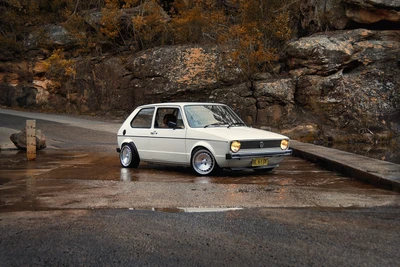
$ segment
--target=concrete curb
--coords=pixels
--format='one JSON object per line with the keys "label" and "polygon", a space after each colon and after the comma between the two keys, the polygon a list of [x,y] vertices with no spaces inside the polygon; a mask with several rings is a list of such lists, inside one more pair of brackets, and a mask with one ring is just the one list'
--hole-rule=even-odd
{"label": "concrete curb", "polygon": [[293,155],[299,157],[306,159],[332,171],[336,171],[348,176],[362,180],[374,185],[395,191],[400,192],[400,165],[398,164],[388,162],[374,159],[363,156],[350,153],[339,150],[291,140],[290,146],[293,151]]}

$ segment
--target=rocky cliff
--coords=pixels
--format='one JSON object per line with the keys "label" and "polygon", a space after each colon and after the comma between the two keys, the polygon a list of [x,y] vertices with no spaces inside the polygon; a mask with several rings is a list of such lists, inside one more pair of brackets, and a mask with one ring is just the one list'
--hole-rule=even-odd
{"label": "rocky cliff", "polygon": [[[48,25],[40,30],[40,36],[47,35],[38,42],[39,34],[34,32],[27,38],[27,58],[18,62],[5,53],[0,54],[0,106],[19,107],[80,113],[106,113],[118,116],[122,119],[138,105],[153,102],[176,101],[200,101],[223,102],[232,106],[249,125],[265,126],[282,131],[295,138],[328,139],[338,139],[340,135],[353,133],[375,135],[382,139],[389,139],[400,134],[400,1],[388,0],[309,0],[301,1],[297,31],[298,37],[289,42],[283,51],[281,61],[274,68],[274,73],[260,73],[251,81],[245,80],[238,75],[239,71],[226,60],[225,53],[220,47],[208,45],[165,46],[134,53],[128,49],[117,54],[104,54],[100,57],[74,58],[77,72],[65,79],[55,73],[48,75],[45,61],[50,55],[48,47],[61,47],[66,51],[73,51],[76,40],[66,29],[59,25]],[[98,15],[95,11],[87,15],[88,23],[95,26]]]}

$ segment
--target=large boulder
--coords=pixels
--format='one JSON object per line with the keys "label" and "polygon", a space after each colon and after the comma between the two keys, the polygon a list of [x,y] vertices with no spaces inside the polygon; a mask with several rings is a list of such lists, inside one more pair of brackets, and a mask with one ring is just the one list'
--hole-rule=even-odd
{"label": "large boulder", "polygon": [[[238,115],[243,119],[245,123],[252,125],[256,123],[257,119],[257,99],[254,97],[254,93],[246,83],[242,83],[236,85],[215,89],[209,94],[211,95],[205,94],[199,98],[197,98],[197,102],[198,101],[221,102],[226,104],[233,108]],[[196,99],[190,99],[188,100],[196,101]]]}
{"label": "large boulder", "polygon": [[77,73],[74,80],[65,85],[65,93],[68,101],[67,105],[76,107],[79,112],[83,112],[99,110],[105,111],[116,110],[127,110],[133,108],[132,103],[133,96],[131,91],[134,89],[126,77],[130,75],[125,66],[125,61],[119,57],[102,57],[101,60],[96,58],[91,60],[82,59],[77,62],[76,67]]}
{"label": "large boulder", "polygon": [[382,21],[387,21],[396,23],[400,23],[400,1],[396,0],[342,0],[346,6],[346,16],[350,19],[356,22],[364,24],[371,24]]}
{"label": "large boulder", "polygon": [[4,105],[12,107],[27,107],[38,106],[48,103],[49,90],[48,85],[52,83],[51,80],[46,79],[45,76],[46,70],[44,69],[42,61],[34,62],[20,61],[18,62],[4,62],[0,63],[0,105]]}
{"label": "large boulder", "polygon": [[277,125],[281,124],[290,116],[295,104],[294,99],[295,87],[296,83],[294,79],[286,78],[288,79],[280,78],[282,79],[277,78],[254,82],[254,96],[257,101],[257,125]]}
{"label": "large boulder", "polygon": [[329,29],[336,30],[342,30],[352,28],[358,24],[362,24],[368,27],[376,25],[383,22],[392,23],[391,27],[389,23],[384,27],[388,27],[392,29],[399,27],[400,19],[400,1],[396,0],[323,0],[302,0],[299,5],[300,11],[300,21],[301,27],[305,32],[312,33]]}
{"label": "large boulder", "polygon": [[[18,149],[25,150],[27,149],[26,140],[26,130],[24,127],[24,129],[19,132],[20,133],[15,133],[10,136],[10,139]],[[46,148],[46,138],[42,131],[40,129],[36,129],[36,150],[40,150]]]}
{"label": "large boulder", "polygon": [[192,96],[203,98],[210,95],[212,90],[243,82],[239,74],[239,70],[228,67],[224,58],[224,53],[217,46],[209,46],[187,45],[185,46],[174,46],[160,47],[140,52],[127,58],[126,66],[130,73],[130,75],[124,79],[129,79],[130,83],[130,88],[134,88],[137,97],[134,101],[138,104],[142,104],[146,102],[150,99],[154,101],[167,101],[172,99],[176,100],[188,98]]}
{"label": "large boulder", "polygon": [[377,62],[396,61],[400,59],[400,31],[376,31],[361,29],[355,30],[337,31],[315,34],[309,37],[305,37],[289,43],[287,51],[289,59],[289,65],[292,70],[292,74],[299,76],[307,74],[329,75],[343,69],[350,69],[360,65],[370,65]]}
{"label": "large boulder", "polygon": [[323,118],[324,122],[338,128],[349,127],[354,130],[362,128],[389,128],[394,130],[398,127],[393,115],[399,113],[400,105],[400,77],[398,73],[400,57],[400,31],[373,31],[360,29],[358,30],[329,32],[325,34],[318,34],[290,43],[288,48],[289,62],[292,75],[298,79],[295,95],[295,102]]}
{"label": "large boulder", "polygon": [[[40,47],[51,48],[56,48],[61,47],[66,50],[74,47],[78,45],[79,39],[76,34],[71,33],[68,29],[61,25],[48,24],[44,27],[30,33],[26,41],[25,45],[30,49],[36,49]],[[85,36],[81,32],[80,35]]]}

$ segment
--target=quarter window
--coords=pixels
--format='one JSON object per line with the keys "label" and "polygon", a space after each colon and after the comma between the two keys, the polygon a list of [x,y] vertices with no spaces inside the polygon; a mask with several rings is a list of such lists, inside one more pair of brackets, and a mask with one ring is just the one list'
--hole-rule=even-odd
{"label": "quarter window", "polygon": [[138,113],[131,122],[131,127],[134,128],[151,128],[151,125],[153,117],[154,112],[154,108],[145,108],[141,110]]}

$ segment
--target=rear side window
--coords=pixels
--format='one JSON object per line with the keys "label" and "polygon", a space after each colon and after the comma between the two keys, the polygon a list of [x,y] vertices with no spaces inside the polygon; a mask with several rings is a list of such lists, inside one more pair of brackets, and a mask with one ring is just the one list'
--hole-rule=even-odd
{"label": "rear side window", "polygon": [[151,125],[155,108],[145,108],[141,110],[138,113],[131,122],[131,127],[134,128],[151,128]]}

